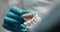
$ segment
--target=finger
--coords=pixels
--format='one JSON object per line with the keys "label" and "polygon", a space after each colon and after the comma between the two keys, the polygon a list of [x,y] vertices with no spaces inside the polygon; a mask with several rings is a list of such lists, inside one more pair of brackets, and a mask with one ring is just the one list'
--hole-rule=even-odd
{"label": "finger", "polygon": [[7,17],[6,18],[5,16],[4,21],[3,27],[9,30],[14,30],[17,25],[18,25],[18,21],[15,20]]}
{"label": "finger", "polygon": [[8,17],[14,19],[18,21],[20,20],[20,17],[17,15],[11,12],[7,12],[6,17]]}
{"label": "finger", "polygon": [[15,27],[11,25],[5,24],[4,22],[3,27],[8,30],[13,31]]}
{"label": "finger", "polygon": [[18,21],[14,19],[6,17],[4,19],[4,23],[12,25],[14,24],[18,24]]}
{"label": "finger", "polygon": [[8,9],[9,11],[14,13],[20,16],[23,14],[31,12],[28,10],[22,10],[15,6],[14,6],[12,7],[11,7]]}
{"label": "finger", "polygon": [[11,7],[8,9],[9,11],[14,13],[20,16],[21,14],[22,16],[22,11],[24,11],[20,9],[15,6]]}

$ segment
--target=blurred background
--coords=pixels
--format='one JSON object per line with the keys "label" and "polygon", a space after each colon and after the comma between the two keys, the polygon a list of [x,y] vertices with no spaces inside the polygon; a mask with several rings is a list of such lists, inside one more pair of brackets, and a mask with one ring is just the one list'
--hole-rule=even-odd
{"label": "blurred background", "polygon": [[0,31],[3,32],[11,32],[7,30],[2,27],[3,20],[4,14],[7,10],[7,8],[10,6],[14,6],[12,5],[19,7],[21,9],[26,10],[24,9],[30,10],[39,11],[43,14],[46,15],[47,13],[45,12],[48,12],[51,8],[53,5],[57,0],[0,0]]}

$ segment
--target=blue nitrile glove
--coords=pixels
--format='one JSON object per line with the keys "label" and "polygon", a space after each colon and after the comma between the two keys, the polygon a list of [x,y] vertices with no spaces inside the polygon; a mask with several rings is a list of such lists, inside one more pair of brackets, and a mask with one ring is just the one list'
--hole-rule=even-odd
{"label": "blue nitrile glove", "polygon": [[31,11],[26,10],[22,10],[14,6],[13,7],[9,7],[8,10],[4,16],[4,20],[3,27],[8,30],[15,32],[24,32],[25,29],[23,25],[21,25],[25,22],[22,16],[22,15],[30,12]]}

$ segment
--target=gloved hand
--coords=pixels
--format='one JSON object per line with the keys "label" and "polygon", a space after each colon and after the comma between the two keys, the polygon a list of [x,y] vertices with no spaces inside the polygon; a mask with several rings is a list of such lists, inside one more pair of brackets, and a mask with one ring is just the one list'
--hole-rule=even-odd
{"label": "gloved hand", "polygon": [[15,32],[24,32],[25,30],[24,26],[22,24],[25,22],[22,16],[22,15],[30,12],[31,11],[26,10],[22,10],[14,6],[13,7],[9,7],[8,10],[4,16],[4,20],[3,27],[8,30]]}

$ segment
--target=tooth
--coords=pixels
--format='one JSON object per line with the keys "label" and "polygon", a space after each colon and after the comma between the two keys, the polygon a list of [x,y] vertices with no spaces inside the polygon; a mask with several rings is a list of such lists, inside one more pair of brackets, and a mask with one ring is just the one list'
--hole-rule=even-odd
{"label": "tooth", "polygon": [[[35,25],[36,27],[36,23],[37,25],[41,20],[41,19],[38,15],[37,13],[29,13],[31,14],[27,14],[23,15],[24,19],[28,19],[26,21],[25,23],[24,21],[24,24],[27,30],[28,29],[32,29]],[[29,17],[34,16],[31,18]],[[28,18],[26,18],[26,17],[27,17]]]}
{"label": "tooth", "polygon": [[23,24],[28,27],[29,25],[30,27],[30,21],[26,22]]}

